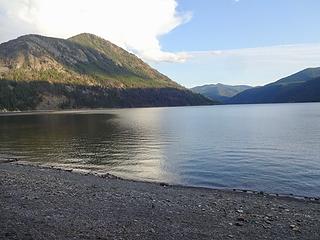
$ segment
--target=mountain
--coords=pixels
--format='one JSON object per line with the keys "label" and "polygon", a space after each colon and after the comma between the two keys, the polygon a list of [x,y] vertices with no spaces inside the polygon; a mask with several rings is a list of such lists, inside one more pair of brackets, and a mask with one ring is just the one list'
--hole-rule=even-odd
{"label": "mountain", "polygon": [[145,63],[141,59],[106,40],[91,34],[83,33],[68,39],[53,38],[37,35],[26,35],[5,43],[0,44],[0,109],[15,110],[48,109],[77,108],[122,107],[159,106],[200,105],[212,104],[213,102],[199,94],[195,94],[174,82]]}
{"label": "mountain", "polygon": [[219,84],[212,84],[194,87],[195,88],[191,88],[192,92],[199,93],[213,100],[217,100],[223,103],[224,102],[239,93],[248,89],[252,88],[252,87],[244,85],[231,86],[218,83]]}
{"label": "mountain", "polygon": [[278,103],[301,102],[316,102],[320,101],[320,68],[309,68],[304,70],[287,77],[281,79],[273,83],[260,87],[256,87],[245,91],[238,94],[227,101],[227,103],[234,104],[240,104],[263,103]]}
{"label": "mountain", "polygon": [[281,79],[273,83],[269,84],[270,85],[280,85],[297,84],[306,82],[310,80],[312,80],[318,77],[320,77],[320,67],[318,68],[308,68],[289,76]]}

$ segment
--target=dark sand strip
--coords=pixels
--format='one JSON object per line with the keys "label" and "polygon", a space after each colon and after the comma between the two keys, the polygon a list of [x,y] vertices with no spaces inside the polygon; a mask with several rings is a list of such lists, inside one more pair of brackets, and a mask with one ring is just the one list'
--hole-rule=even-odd
{"label": "dark sand strip", "polygon": [[291,198],[217,190],[172,186],[167,186],[155,183],[136,182],[114,178],[105,178],[52,169],[18,165],[11,163],[0,163],[0,239],[152,239],[302,239],[320,239],[320,205],[318,201],[299,200]]}

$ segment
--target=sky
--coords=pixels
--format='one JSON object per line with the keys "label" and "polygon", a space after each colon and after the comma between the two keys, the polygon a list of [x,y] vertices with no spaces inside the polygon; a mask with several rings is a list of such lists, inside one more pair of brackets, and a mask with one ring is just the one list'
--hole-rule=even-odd
{"label": "sky", "polygon": [[320,67],[320,30],[318,26],[320,21],[320,0],[314,0],[54,0],[0,0],[0,42],[4,42],[22,35],[33,33],[56,37],[66,38],[84,32],[92,33],[109,40],[135,54],[163,73],[184,86],[191,87],[199,85],[219,83],[235,85],[244,84],[255,86],[266,84],[308,67]]}

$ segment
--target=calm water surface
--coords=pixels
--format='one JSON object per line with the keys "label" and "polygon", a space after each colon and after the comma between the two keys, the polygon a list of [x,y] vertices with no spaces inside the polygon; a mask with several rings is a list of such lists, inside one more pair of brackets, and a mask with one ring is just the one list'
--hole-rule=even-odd
{"label": "calm water surface", "polygon": [[303,104],[241,105],[198,107],[131,109],[66,112],[28,115],[15,114],[10,116],[0,115],[0,156],[11,156],[20,157],[27,161],[68,163],[106,170],[123,177],[188,185],[218,188],[237,188],[309,196],[320,196],[320,104],[316,103]]}

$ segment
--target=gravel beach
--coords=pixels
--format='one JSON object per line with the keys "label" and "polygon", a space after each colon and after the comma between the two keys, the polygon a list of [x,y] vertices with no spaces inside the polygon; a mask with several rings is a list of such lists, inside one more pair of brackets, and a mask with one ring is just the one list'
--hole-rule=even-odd
{"label": "gravel beach", "polygon": [[13,163],[1,162],[0,167],[0,239],[152,239],[303,239],[320,239],[320,202],[307,199],[296,199],[288,197],[279,197],[261,194],[176,186],[168,186],[164,184],[140,182],[118,179],[110,176],[100,177],[53,169],[19,165]]}

